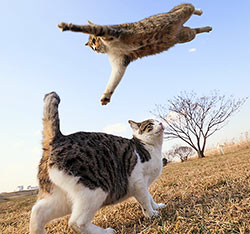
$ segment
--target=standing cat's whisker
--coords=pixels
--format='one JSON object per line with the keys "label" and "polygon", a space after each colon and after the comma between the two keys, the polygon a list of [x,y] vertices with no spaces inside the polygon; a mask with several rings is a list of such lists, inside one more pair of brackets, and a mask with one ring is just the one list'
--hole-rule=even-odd
{"label": "standing cat's whisker", "polygon": [[104,206],[114,204],[122,201],[132,196],[134,196],[141,206],[144,214],[148,217],[152,217],[158,214],[157,209],[163,208],[163,204],[156,204],[147,189],[160,174],[162,169],[162,152],[163,130],[159,134],[158,129],[161,124],[157,121],[151,119],[140,122],[128,121],[133,131],[133,139],[128,139],[103,133],[87,132],[79,132],[68,135],[63,135],[60,130],[60,123],[58,109],[60,98],[55,92],[45,95],[44,101],[43,124],[43,154],[38,169],[39,191],[38,200],[32,209],[30,223],[30,234],[45,234],[44,227],[50,220],[70,214],[69,227],[80,233],[97,234],[115,234],[114,230],[110,228],[103,229],[91,223],[92,218],[97,210]]}

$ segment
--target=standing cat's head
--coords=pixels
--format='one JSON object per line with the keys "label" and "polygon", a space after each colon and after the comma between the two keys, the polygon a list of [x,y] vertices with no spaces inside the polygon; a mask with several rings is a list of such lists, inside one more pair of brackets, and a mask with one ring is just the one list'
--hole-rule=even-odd
{"label": "standing cat's head", "polygon": [[133,131],[133,136],[138,139],[145,143],[153,145],[158,144],[162,144],[164,128],[162,123],[156,120],[150,119],[139,123],[129,120],[129,123]]}

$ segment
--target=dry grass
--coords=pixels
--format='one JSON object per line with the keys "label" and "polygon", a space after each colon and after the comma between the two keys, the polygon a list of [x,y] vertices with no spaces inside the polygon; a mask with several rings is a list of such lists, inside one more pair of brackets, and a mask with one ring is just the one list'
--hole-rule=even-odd
{"label": "dry grass", "polygon": [[[210,156],[203,159],[193,160],[183,163],[176,163],[170,164],[165,167],[161,176],[154,184],[150,190],[157,202],[163,202],[167,205],[159,217],[151,220],[144,218],[138,204],[132,199],[115,206],[104,208],[95,215],[94,223],[103,227],[111,227],[117,230],[118,234],[132,234],[139,233],[143,234],[192,233],[250,233],[250,150],[246,146],[243,150],[227,153],[223,156]],[[19,233],[21,234],[28,233],[28,226],[30,211],[32,206],[35,201],[35,194],[21,199],[0,203],[0,233]],[[67,227],[67,217],[53,221],[46,228],[48,233],[68,234],[73,232]]]}

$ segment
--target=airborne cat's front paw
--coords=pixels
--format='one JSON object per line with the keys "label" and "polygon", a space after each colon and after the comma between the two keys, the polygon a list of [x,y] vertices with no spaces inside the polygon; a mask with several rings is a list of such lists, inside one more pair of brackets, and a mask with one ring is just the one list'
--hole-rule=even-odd
{"label": "airborne cat's front paw", "polygon": [[109,103],[111,98],[112,93],[104,93],[102,97],[101,96],[101,100],[100,100],[102,105],[105,105]]}
{"label": "airborne cat's front paw", "polygon": [[70,29],[70,24],[69,24],[62,22],[56,26],[58,26],[58,29],[59,27],[62,31],[66,31]]}

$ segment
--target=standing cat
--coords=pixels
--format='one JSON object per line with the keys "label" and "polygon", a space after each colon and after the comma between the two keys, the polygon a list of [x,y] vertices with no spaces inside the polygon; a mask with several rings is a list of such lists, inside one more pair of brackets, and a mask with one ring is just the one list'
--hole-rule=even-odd
{"label": "standing cat", "polygon": [[150,217],[157,215],[158,213],[157,209],[165,207],[165,204],[156,204],[147,189],[160,174],[162,169],[162,156],[161,154],[164,129],[162,123],[154,120],[148,120],[138,123],[130,120],[129,122],[133,132],[133,139],[128,139],[103,133],[79,132],[65,136],[60,132],[58,108],[60,97],[53,92],[46,95],[44,99],[43,130],[43,155],[40,162],[38,174],[39,186],[39,192],[38,199],[32,210],[30,224],[30,234],[45,234],[44,227],[46,223],[53,219],[70,214],[69,225],[76,231],[86,234],[106,234],[116,233],[112,228],[103,229],[92,224],[91,221],[96,211],[106,205],[114,204],[130,197],[134,196],[141,206],[145,216]]}
{"label": "standing cat", "polygon": [[210,27],[194,28],[184,27],[183,24],[190,18],[192,14],[199,15],[203,14],[201,10],[196,10],[192,4],[181,4],[172,9],[170,12],[156,15],[149,17],[138,22],[125,24],[104,26],[94,24],[89,21],[89,25],[80,25],[61,23],[57,26],[63,31],[69,30],[75,32],[80,32],[90,34],[89,39],[86,45],[98,53],[107,53],[112,67],[112,72],[105,91],[101,99],[101,104],[105,105],[109,102],[114,91],[124,74],[127,67],[130,62],[142,57],[156,54],[167,50],[171,47],[178,43],[184,43],[193,40],[198,33],[209,32],[213,29]]}

